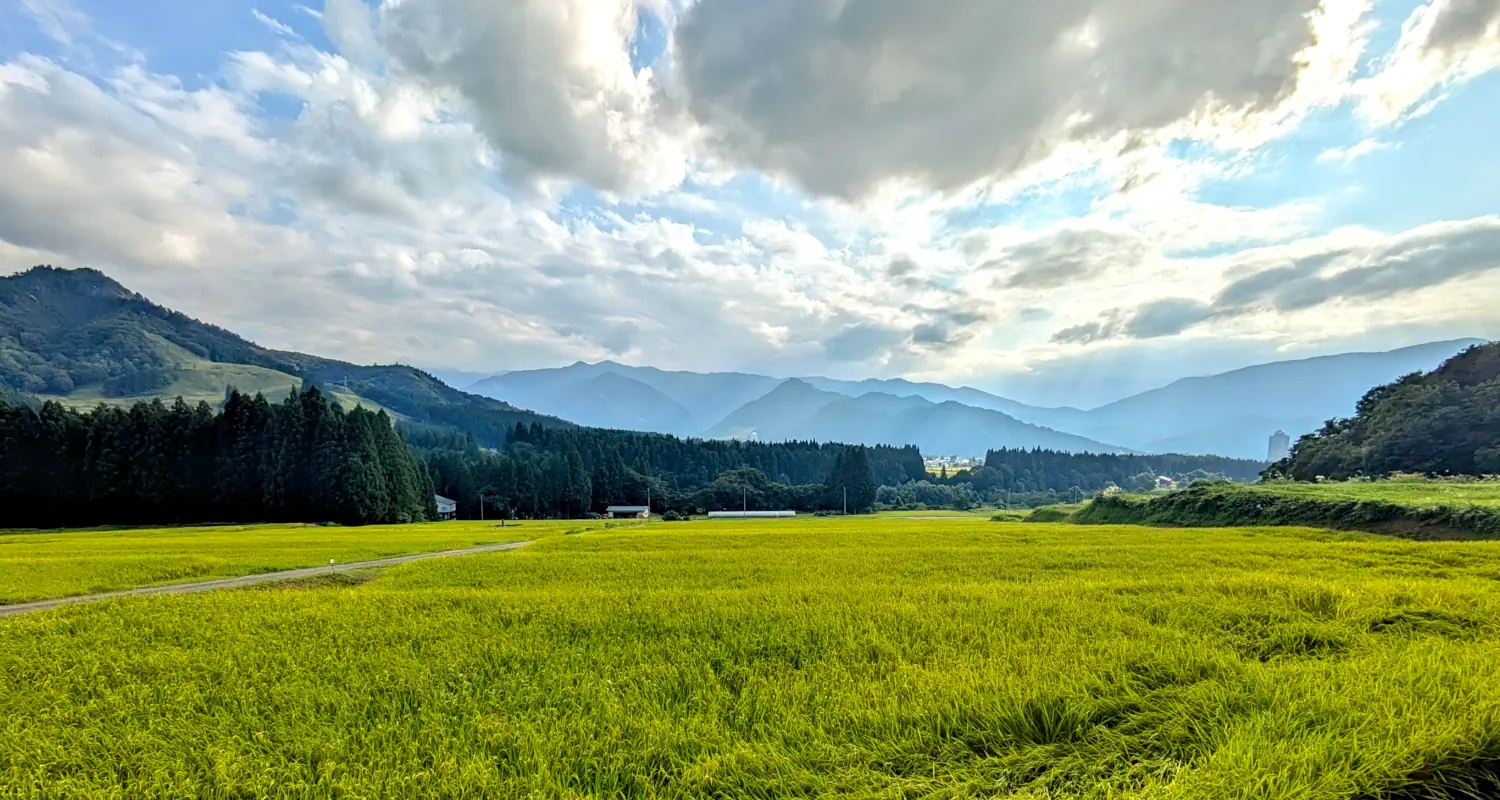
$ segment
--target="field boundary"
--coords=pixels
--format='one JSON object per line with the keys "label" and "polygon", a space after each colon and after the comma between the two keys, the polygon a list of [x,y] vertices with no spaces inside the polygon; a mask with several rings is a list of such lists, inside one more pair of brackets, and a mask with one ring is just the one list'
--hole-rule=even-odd
{"label": "field boundary", "polygon": [[514,550],[529,545],[528,541],[485,545],[468,548],[396,556],[380,559],[295,569],[187,583],[165,584],[99,593],[73,596],[9,605],[0,605],[0,618],[31,612],[47,610],[66,605],[138,596],[193,593],[297,580],[363,569],[386,567],[423,560]]}
{"label": "field boundary", "polygon": [[1500,539],[1500,509],[1476,505],[1413,506],[1378,500],[1293,497],[1250,486],[1215,484],[1191,487],[1159,496],[1114,495],[1097,497],[1071,518],[1075,522],[1085,524],[1133,524],[1191,527],[1284,526],[1304,526],[1369,532],[1420,540]]}

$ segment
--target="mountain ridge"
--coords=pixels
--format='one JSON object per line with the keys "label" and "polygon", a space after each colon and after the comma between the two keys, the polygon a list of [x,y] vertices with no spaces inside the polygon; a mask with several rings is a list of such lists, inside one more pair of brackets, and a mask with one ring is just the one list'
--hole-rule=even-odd
{"label": "mountain ridge", "polygon": [[[1416,369],[1429,369],[1465,347],[1484,340],[1467,338],[1420,344],[1388,351],[1357,352],[1269,362],[1210,375],[1188,377],[1091,409],[1033,406],[969,386],[955,387],[900,378],[851,381],[814,376],[783,378],[739,372],[702,373],[629,366],[614,361],[578,362],[565,368],[504,372],[470,387],[481,393],[540,410],[552,409],[528,404],[527,383],[557,381],[570,372],[605,370],[627,375],[655,387],[693,411],[694,424],[717,419],[707,429],[682,426],[672,432],[681,435],[727,435],[723,422],[739,408],[764,396],[786,381],[796,380],[817,389],[855,398],[871,392],[920,397],[935,403],[952,401],[973,408],[999,412],[1018,421],[1118,447],[1146,452],[1177,451],[1258,459],[1266,457],[1265,440],[1278,428],[1294,437],[1315,429],[1324,419],[1352,414],[1356,400],[1369,388]],[[705,387],[732,381],[734,389],[717,397],[718,406],[704,406],[697,398],[714,393]],[[1281,384],[1290,385],[1285,394],[1299,401],[1288,404],[1274,398]],[[680,394],[685,386],[697,387],[690,395]],[[1247,375],[1252,385],[1240,385]]]}
{"label": "mountain ridge", "polygon": [[[404,365],[360,365],[296,352],[267,349],[227,330],[160,306],[92,268],[70,270],[44,266],[0,278],[0,388],[47,398],[130,401],[157,396],[181,377],[185,352],[201,364],[238,364],[283,374],[298,382],[309,381],[368,401],[412,421],[444,425],[462,424],[482,441],[503,441],[506,432],[518,423],[567,428],[572,423],[450,387],[424,371]],[[201,399],[223,400],[223,389]]]}
{"label": "mountain ridge", "polygon": [[924,452],[939,454],[963,453],[975,447],[990,449],[1041,449],[1104,453],[1127,452],[1124,448],[1022,422],[999,411],[968,406],[949,399],[938,404],[917,395],[901,396],[880,392],[870,392],[854,397],[820,389],[807,381],[795,378],[786,380],[764,396],[741,407],[706,432],[707,436],[772,440],[841,441],[864,444],[887,444],[897,440],[918,445]]}

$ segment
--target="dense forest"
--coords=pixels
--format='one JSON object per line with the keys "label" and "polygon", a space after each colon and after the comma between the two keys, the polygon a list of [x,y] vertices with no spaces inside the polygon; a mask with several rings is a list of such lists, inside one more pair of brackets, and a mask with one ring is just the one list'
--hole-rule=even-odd
{"label": "dense forest", "polygon": [[219,413],[206,404],[143,402],[127,409],[103,405],[83,414],[51,401],[35,406],[0,398],[0,527],[67,527],[112,524],[289,521],[355,524],[420,521],[436,517],[431,479],[416,453],[397,436],[387,415],[359,408],[346,412],[311,385],[277,404],[231,392]]}
{"label": "dense forest", "polygon": [[478,517],[481,494],[489,516],[575,516],[616,504],[645,504],[649,496],[653,510],[687,513],[748,507],[752,510],[789,509],[804,511],[842,508],[843,489],[848,488],[850,511],[871,508],[878,484],[907,482],[925,474],[921,456],[916,447],[857,447],[806,442],[776,443],[683,439],[672,436],[585,428],[549,429],[538,425],[514,427],[503,448],[481,447],[472,435],[426,425],[402,424],[402,433],[425,457],[438,493],[458,501],[461,517]]}
{"label": "dense forest", "polygon": [[1267,469],[1266,476],[1308,481],[1320,479],[1341,480],[1361,475],[1376,476],[1399,472],[1451,475],[1500,474],[1500,342],[1471,347],[1428,373],[1417,372],[1371,390],[1358,402],[1355,417],[1330,420],[1318,431],[1300,438],[1288,457]]}

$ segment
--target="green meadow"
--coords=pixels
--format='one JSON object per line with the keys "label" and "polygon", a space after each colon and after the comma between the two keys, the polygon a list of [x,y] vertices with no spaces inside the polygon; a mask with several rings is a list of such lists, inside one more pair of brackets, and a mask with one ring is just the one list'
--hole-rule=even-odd
{"label": "green meadow", "polygon": [[1275,496],[1332,500],[1381,501],[1422,508],[1471,505],[1500,507],[1500,480],[1494,479],[1464,481],[1415,478],[1398,478],[1373,481],[1356,481],[1313,483],[1269,483],[1250,487],[1255,491]]}
{"label": "green meadow", "polygon": [[[1494,796],[1500,758],[1500,543],[1418,542],[1296,528],[1186,529],[868,517],[674,523],[546,536],[517,551],[409,564],[337,582],[119,600],[0,618],[0,797],[972,798],[1420,798]],[[342,536],[343,552],[373,552],[402,535],[438,550],[434,525],[408,529],[299,529],[290,539]],[[36,537],[33,558],[50,551],[60,569],[118,531]],[[498,533],[455,524],[452,547]],[[254,543],[230,560],[271,564],[279,545],[253,558]],[[220,533],[182,532],[181,550]]]}
{"label": "green meadow", "polygon": [[0,532],[0,605],[158,584],[239,576],[329,564],[330,559],[348,562],[540,538],[590,526],[582,521],[561,522],[527,522],[499,529],[495,523],[463,522],[417,525],[350,528],[301,525],[266,525],[40,532]]}

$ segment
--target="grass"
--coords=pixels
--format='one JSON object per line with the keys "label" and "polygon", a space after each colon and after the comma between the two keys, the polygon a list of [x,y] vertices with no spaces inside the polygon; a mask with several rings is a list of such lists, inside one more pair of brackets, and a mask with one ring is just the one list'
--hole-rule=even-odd
{"label": "grass", "polygon": [[673,524],[548,538],[520,551],[403,565],[361,583],[139,598],[0,619],[0,794],[19,797],[161,797],[958,798],[1297,798],[1436,797],[1465,783],[1493,782],[1500,744],[1500,543],[1424,543],[1300,529],[1195,530],[867,517]]}
{"label": "grass", "polygon": [[1046,523],[1065,522],[1071,519],[1073,515],[1085,506],[1081,503],[1076,504],[1058,504],[1042,506],[1032,510],[1026,515],[1025,520],[1031,522]]}
{"label": "grass", "polygon": [[881,517],[898,518],[953,518],[958,519],[982,517],[986,518],[996,513],[996,509],[988,508],[978,508],[971,510],[940,509],[896,510],[879,511],[877,515]]}
{"label": "grass", "polygon": [[0,605],[158,584],[238,576],[326,564],[331,560],[350,562],[414,553],[541,538],[587,525],[576,522],[526,522],[517,527],[497,528],[494,523],[459,522],[418,525],[347,528],[294,525],[269,525],[19,533],[0,532]]}
{"label": "grass", "polygon": [[1303,484],[1281,483],[1249,485],[1201,484],[1161,494],[1100,496],[1071,517],[1072,521],[1100,524],[1233,525],[1304,525],[1375,532],[1422,539],[1467,538],[1500,539],[1500,481],[1475,482],[1402,480],[1392,481]]}
{"label": "grass", "polygon": [[1309,499],[1347,500],[1375,500],[1422,508],[1475,505],[1500,508],[1500,480],[1462,482],[1449,480],[1407,479],[1317,483],[1276,483],[1255,485],[1256,491],[1279,496]]}
{"label": "grass", "polygon": [[[303,379],[286,373],[252,365],[209,361],[154,334],[147,334],[171,366],[174,378],[169,385],[146,394],[126,397],[107,397],[98,385],[81,387],[66,395],[45,397],[79,409],[90,409],[102,403],[126,406],[157,398],[168,404],[180,396],[190,405],[203,401],[215,407],[224,400],[226,387],[233,386],[246,395],[263,394],[273,402],[280,402],[288,393],[300,389]],[[361,405],[373,411],[388,410],[339,386],[325,387],[346,410]]]}

